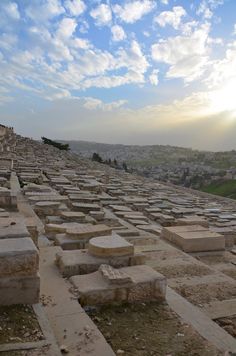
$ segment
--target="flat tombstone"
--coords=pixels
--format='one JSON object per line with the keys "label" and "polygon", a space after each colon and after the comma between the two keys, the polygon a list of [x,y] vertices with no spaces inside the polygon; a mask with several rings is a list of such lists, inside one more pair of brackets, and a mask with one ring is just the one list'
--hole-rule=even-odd
{"label": "flat tombstone", "polygon": [[84,239],[88,239],[94,237],[107,235],[111,234],[112,230],[112,228],[107,226],[103,224],[94,225],[90,224],[78,224],[77,226],[68,228],[65,233],[71,238]]}
{"label": "flat tombstone", "polygon": [[37,249],[31,239],[27,237],[25,238],[16,238],[6,239],[0,240],[0,278],[8,276],[12,277],[21,276],[36,275],[38,270],[39,260],[38,253]]}
{"label": "flat tombstone", "polygon": [[122,256],[133,255],[134,253],[134,246],[118,235],[116,234],[114,235],[108,236],[104,236],[92,238],[89,242],[88,251],[91,255],[102,257]]}

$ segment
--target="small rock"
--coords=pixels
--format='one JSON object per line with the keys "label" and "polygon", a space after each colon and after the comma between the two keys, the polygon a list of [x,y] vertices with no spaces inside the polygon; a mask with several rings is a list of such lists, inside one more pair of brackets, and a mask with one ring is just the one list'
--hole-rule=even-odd
{"label": "small rock", "polygon": [[68,347],[65,345],[61,345],[60,347],[60,351],[63,353],[69,353]]}
{"label": "small rock", "polygon": [[118,354],[116,355],[124,354],[126,352],[124,350],[120,349],[118,349],[116,353]]}

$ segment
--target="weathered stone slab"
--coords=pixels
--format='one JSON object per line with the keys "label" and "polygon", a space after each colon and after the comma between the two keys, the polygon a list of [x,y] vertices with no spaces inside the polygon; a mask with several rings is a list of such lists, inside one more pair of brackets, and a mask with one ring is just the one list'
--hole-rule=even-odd
{"label": "weathered stone slab", "polygon": [[24,304],[35,304],[39,302],[40,279],[39,275],[35,275],[37,276],[33,276],[15,277],[14,278],[8,277],[4,278],[0,278],[0,305]]}
{"label": "weathered stone slab", "polygon": [[34,205],[34,209],[37,214],[42,216],[51,215],[55,214],[57,211],[61,203],[56,201],[39,201]]}
{"label": "weathered stone slab", "polygon": [[70,238],[77,239],[83,239],[87,240],[93,237],[102,236],[111,234],[112,230],[112,228],[107,226],[103,224],[94,225],[90,224],[78,224],[78,225],[74,227],[70,227],[66,229],[66,233]]}
{"label": "weathered stone slab", "polygon": [[163,227],[161,233],[161,237],[168,240],[168,241],[173,242],[176,237],[176,234],[183,232],[203,231],[208,231],[208,229],[200,225],[185,225],[181,226],[177,226],[167,227]]}
{"label": "weathered stone slab", "polygon": [[[188,231],[184,232],[184,231],[173,233],[172,229],[171,242],[180,247],[183,251],[188,252],[199,252],[220,251],[225,250],[225,238],[221,235],[208,230],[196,231]],[[169,228],[166,228],[167,232]]]}
{"label": "weathered stone slab", "polygon": [[110,236],[105,236],[97,237],[90,239],[88,247],[88,250],[91,255],[103,257],[105,256],[109,257],[133,255],[134,253],[134,246],[118,235],[114,234]]}
{"label": "weathered stone slab", "polygon": [[26,225],[23,218],[13,218],[9,217],[11,218],[1,218],[0,221],[0,239],[13,238],[30,237],[30,235],[26,227]]}
{"label": "weathered stone slab", "polygon": [[[70,280],[73,285],[79,291],[79,302],[83,305],[90,305],[107,304],[129,302],[152,301],[150,300],[162,301],[165,299],[166,289],[166,278],[148,266],[144,265],[139,266],[125,267],[117,270],[119,274],[117,284],[114,278],[111,284],[109,278],[104,278],[104,274],[99,271],[87,275],[75,276],[71,277]],[[127,282],[123,284],[119,283],[123,276],[127,277]],[[117,277],[117,272],[114,272],[113,276]]]}
{"label": "weathered stone slab", "polygon": [[78,203],[72,203],[72,207],[75,211],[79,211],[84,213],[87,214],[91,211],[97,211],[101,209],[101,208],[98,204],[94,204]]}
{"label": "weathered stone slab", "polygon": [[209,227],[209,224],[207,220],[202,217],[196,216],[188,216],[186,217],[180,218],[176,220],[176,225],[200,225],[207,228]]}
{"label": "weathered stone slab", "polygon": [[33,204],[35,204],[37,202],[44,201],[63,202],[67,203],[69,200],[67,196],[62,196],[58,194],[48,194],[44,195],[38,195],[29,197],[28,200]]}
{"label": "weathered stone slab", "polygon": [[57,254],[56,259],[56,263],[63,277],[70,277],[74,275],[86,274],[94,272],[98,270],[101,264],[107,264],[113,266],[111,267],[119,268],[127,266],[138,265],[144,264],[146,259],[145,255],[141,253],[130,256],[100,257],[94,256],[88,253],[88,250],[84,250],[63,250]]}
{"label": "weathered stone slab", "polygon": [[10,277],[36,275],[39,265],[39,259],[38,252],[36,247],[30,238],[13,238],[7,239],[0,240],[0,278],[10,276]]}
{"label": "weathered stone slab", "polygon": [[62,211],[60,214],[61,217],[65,220],[69,222],[83,222],[85,221],[85,217],[86,217],[84,213],[80,212],[68,211]]}

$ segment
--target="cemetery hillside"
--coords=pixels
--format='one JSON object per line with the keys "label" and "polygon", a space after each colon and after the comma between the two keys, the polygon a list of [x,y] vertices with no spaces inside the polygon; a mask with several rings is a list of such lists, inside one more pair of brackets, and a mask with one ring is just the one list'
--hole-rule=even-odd
{"label": "cemetery hillside", "polygon": [[236,0],[0,0],[0,356],[236,356],[236,67]]}
{"label": "cemetery hillside", "polygon": [[236,348],[236,202],[232,199],[174,184],[170,180],[162,181],[152,176],[141,175],[130,169],[129,157],[104,156],[103,152],[94,151],[88,157],[74,152],[73,145],[45,138],[41,142],[20,135],[11,127],[0,125],[0,132],[0,356],[57,356],[65,354],[76,356],[110,356],[117,355],[140,356],[195,355],[204,356],[235,355]]}

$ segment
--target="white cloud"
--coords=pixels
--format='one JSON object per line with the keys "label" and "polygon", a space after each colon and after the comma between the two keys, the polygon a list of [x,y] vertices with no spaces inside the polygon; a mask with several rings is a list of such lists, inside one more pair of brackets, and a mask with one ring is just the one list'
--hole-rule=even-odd
{"label": "white cloud", "polygon": [[202,25],[202,26],[189,35],[170,37],[165,40],[161,40],[156,44],[152,45],[152,57],[155,61],[160,62],[166,63],[170,65],[169,71],[167,73],[167,77],[171,78],[183,78],[187,82],[191,81],[199,77],[203,72],[208,61],[208,49],[207,45],[209,30],[210,30],[209,25]]}
{"label": "white cloud", "polygon": [[127,102],[126,100],[122,100],[114,101],[109,103],[105,103],[102,101],[98,99],[90,97],[85,97],[83,98],[84,102],[83,107],[89,110],[95,110],[99,109],[105,111],[111,111],[118,108],[122,107]]}
{"label": "white cloud", "polygon": [[36,22],[45,21],[49,20],[64,13],[65,11],[64,7],[62,6],[60,1],[58,0],[37,0],[37,2],[33,2],[27,7],[26,8],[26,15],[30,18]]}
{"label": "white cloud", "polygon": [[172,11],[165,11],[161,13],[161,14],[154,18],[154,21],[160,25],[162,27],[166,27],[164,26],[169,25],[173,26],[173,28],[177,30],[180,26],[182,17],[186,16],[186,12],[184,8],[180,6],[176,6],[175,8],[174,6]]}
{"label": "white cloud", "polygon": [[161,3],[165,5],[168,5],[169,1],[170,0],[161,0]]}
{"label": "white cloud", "polygon": [[234,24],[234,29],[233,34],[236,35],[236,24]]}
{"label": "white cloud", "polygon": [[16,45],[18,39],[16,35],[4,33],[1,35],[0,36],[0,45],[1,49],[9,50],[12,49],[13,46]]}
{"label": "white cloud", "polygon": [[82,14],[86,9],[86,7],[85,3],[81,0],[66,0],[64,4],[65,7],[69,12],[71,16],[78,16]]}
{"label": "white cloud", "polygon": [[112,36],[112,40],[116,42],[124,40],[126,37],[126,35],[122,27],[118,25],[115,25],[111,27]]}
{"label": "white cloud", "polygon": [[209,89],[220,87],[220,88],[224,87],[227,83],[234,80],[236,84],[236,40],[229,45],[227,50],[226,51],[225,56],[223,59],[214,61],[211,66],[211,70],[209,75],[206,79],[206,84],[207,82]]}
{"label": "white cloud", "polygon": [[158,75],[159,71],[160,70],[156,69],[155,70],[154,69],[150,75],[149,74],[149,79],[151,84],[157,86],[159,82]]}
{"label": "white cloud", "polygon": [[3,7],[7,15],[11,18],[15,20],[19,20],[20,18],[20,14],[18,9],[18,5],[14,2],[9,2],[8,4],[4,4],[4,6]]}
{"label": "white cloud", "polygon": [[141,1],[137,0],[135,1],[130,1],[124,4],[123,6],[116,4],[113,6],[113,10],[117,17],[124,22],[129,23],[133,23],[140,19],[145,15],[147,14],[155,8],[155,2],[150,0],[145,0]]}
{"label": "white cloud", "polygon": [[142,52],[141,48],[139,44],[136,40],[133,40],[129,49],[125,50],[121,48],[118,52],[117,63],[118,63],[120,67],[126,67],[130,70],[137,73],[141,73],[141,74],[145,73],[149,65],[149,64],[145,56]]}
{"label": "white cloud", "polygon": [[59,24],[59,26],[57,32],[57,36],[60,38],[70,38],[74,32],[77,26],[77,24],[75,20],[70,18],[63,18]]}
{"label": "white cloud", "polygon": [[112,19],[112,14],[110,6],[106,4],[103,3],[91,10],[90,15],[95,21],[99,26],[106,25],[110,24],[110,23]]}
{"label": "white cloud", "polygon": [[199,7],[196,13],[198,14],[196,15],[204,15],[202,16],[206,19],[210,19],[213,15],[213,12],[211,10],[209,6],[210,4],[205,0],[201,2]]}

